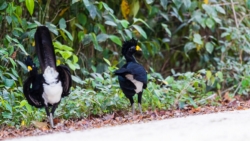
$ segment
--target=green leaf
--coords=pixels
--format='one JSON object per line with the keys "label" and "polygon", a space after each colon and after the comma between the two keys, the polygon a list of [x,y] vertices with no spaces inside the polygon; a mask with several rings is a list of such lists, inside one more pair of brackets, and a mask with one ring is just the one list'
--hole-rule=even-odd
{"label": "green leaf", "polygon": [[167,25],[162,23],[163,24],[161,24],[164,29],[165,29],[166,33],[168,33],[169,37],[171,37],[171,31],[169,30]]}
{"label": "green leaf", "polygon": [[34,9],[34,0],[25,0],[25,3],[28,10],[31,16],[32,16]]}
{"label": "green leaf", "polygon": [[122,46],[122,43],[120,39],[118,39],[120,38],[114,35],[110,35],[109,37],[111,40],[112,41],[117,44],[117,45]]}
{"label": "green leaf", "polygon": [[206,49],[211,55],[214,49],[214,46],[211,42],[207,42],[205,46]]}
{"label": "green leaf", "polygon": [[136,25],[132,25],[145,39],[147,39],[147,34],[146,33],[140,26]]}
{"label": "green leaf", "polygon": [[130,30],[126,29],[125,28],[125,32],[130,39],[132,38],[132,34]]}
{"label": "green leaf", "polygon": [[59,21],[59,26],[61,29],[65,29],[66,27],[66,22],[64,18],[61,18]]}
{"label": "green leaf", "polygon": [[216,10],[222,14],[226,14],[225,10],[220,6],[219,5],[215,5]]}
{"label": "green leaf", "polygon": [[147,26],[149,29],[153,31],[153,29],[143,20],[139,18],[140,19],[134,18],[133,17],[134,23],[133,24],[137,23],[135,22],[140,22]]}
{"label": "green leaf", "polygon": [[191,1],[189,0],[183,0],[184,5],[186,8],[190,8],[191,6]]}
{"label": "green leaf", "polygon": [[215,23],[211,18],[207,18],[206,21],[206,25],[211,29],[213,26],[214,28]]}
{"label": "green leaf", "polygon": [[70,57],[71,57],[73,53],[69,51],[59,51],[59,52],[64,59],[66,60]]}
{"label": "green leaf", "polygon": [[102,34],[98,34],[97,36],[97,40],[98,42],[102,42],[106,41],[109,37],[109,35],[101,33]]}
{"label": "green leaf", "polygon": [[72,0],[72,3],[70,4],[73,4],[80,1],[81,0]]}
{"label": "green leaf", "polygon": [[94,48],[99,51],[103,51],[102,47],[100,47],[97,41],[96,35],[93,33],[91,33],[90,36],[92,41],[94,45]]}
{"label": "green leaf", "polygon": [[201,34],[196,34],[198,33],[194,34],[193,42],[194,42],[201,45],[203,42],[202,43],[202,39],[200,35]]}
{"label": "green leaf", "polygon": [[4,85],[7,87],[12,87],[14,84],[15,83],[13,79],[6,79],[8,78],[4,79]]}
{"label": "green leaf", "polygon": [[8,5],[6,1],[4,1],[0,7],[0,10],[5,10],[3,9],[7,8]]}
{"label": "green leaf", "polygon": [[111,65],[111,64],[109,60],[105,58],[102,59],[105,61],[110,67]]}
{"label": "green leaf", "polygon": [[120,20],[120,22],[124,28],[127,28],[129,24],[130,23],[126,20]]}
{"label": "green leaf", "polygon": [[79,22],[82,26],[86,26],[85,25],[87,22],[87,18],[85,14],[81,13],[80,12],[77,16],[77,18]]}
{"label": "green leaf", "polygon": [[187,42],[189,43],[185,44],[184,49],[185,54],[186,53],[195,48],[196,48],[196,45],[192,42]]}
{"label": "green leaf", "polygon": [[105,21],[105,24],[108,25],[116,27],[117,25],[115,22],[111,21]]}
{"label": "green leaf", "polygon": [[71,41],[73,41],[73,37],[72,37],[71,33],[70,33],[65,29],[60,29],[63,30]]}
{"label": "green leaf", "polygon": [[78,61],[78,57],[75,55],[73,55],[73,63],[77,63]]}
{"label": "green leaf", "polygon": [[167,9],[168,0],[160,0],[160,2],[161,6],[165,9]]}
{"label": "green leaf", "polygon": [[139,0],[133,0],[132,4],[130,6],[131,8],[130,15],[133,15],[135,18],[139,10],[140,6]]}
{"label": "green leaf", "polygon": [[206,76],[207,80],[211,80],[210,79],[212,75],[212,72],[210,71],[206,71]]}
{"label": "green leaf", "polygon": [[177,9],[179,9],[183,3],[183,0],[172,0],[175,5]]}
{"label": "green leaf", "polygon": [[154,1],[155,0],[146,0],[147,4],[152,4]]}
{"label": "green leaf", "polygon": [[250,0],[246,0],[246,4],[248,9],[250,9]]}

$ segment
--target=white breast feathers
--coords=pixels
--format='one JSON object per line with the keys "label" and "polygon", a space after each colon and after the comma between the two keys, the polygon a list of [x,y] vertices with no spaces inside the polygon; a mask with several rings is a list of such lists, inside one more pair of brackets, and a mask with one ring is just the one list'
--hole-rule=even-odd
{"label": "white breast feathers", "polygon": [[52,104],[56,103],[60,101],[63,89],[62,86],[61,81],[58,80],[58,77],[59,73],[51,67],[49,65],[45,70],[44,74],[43,75],[45,82],[43,85],[44,90],[43,97],[45,101],[46,106],[48,103]]}
{"label": "white breast feathers", "polygon": [[129,74],[128,75],[127,73],[126,78],[132,82],[132,84],[133,82],[136,87],[135,92],[138,93],[142,91],[143,87],[143,83],[139,81],[138,81],[135,79],[134,79],[133,75]]}

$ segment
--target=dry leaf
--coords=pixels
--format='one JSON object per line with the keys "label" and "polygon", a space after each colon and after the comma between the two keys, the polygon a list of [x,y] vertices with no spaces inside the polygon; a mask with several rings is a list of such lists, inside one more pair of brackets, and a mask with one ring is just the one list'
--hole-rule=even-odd
{"label": "dry leaf", "polygon": [[32,121],[32,123],[35,127],[40,129],[44,131],[49,129],[48,126],[47,122],[46,122]]}

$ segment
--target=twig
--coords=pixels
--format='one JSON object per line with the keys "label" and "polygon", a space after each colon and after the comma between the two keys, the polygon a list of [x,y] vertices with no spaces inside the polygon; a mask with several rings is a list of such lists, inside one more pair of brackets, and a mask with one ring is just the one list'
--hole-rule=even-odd
{"label": "twig", "polygon": [[231,4],[234,16],[236,26],[238,29],[238,23],[236,13],[234,8],[234,4],[233,0],[231,0]]}
{"label": "twig", "polygon": [[[233,3],[224,3],[220,4],[215,4],[211,5],[214,6],[218,5],[223,6],[232,4]],[[233,4],[236,5],[234,4],[239,4],[239,2],[235,2]]]}
{"label": "twig", "polygon": [[62,9],[59,9],[54,17],[51,21],[51,23],[54,21],[61,10]]}

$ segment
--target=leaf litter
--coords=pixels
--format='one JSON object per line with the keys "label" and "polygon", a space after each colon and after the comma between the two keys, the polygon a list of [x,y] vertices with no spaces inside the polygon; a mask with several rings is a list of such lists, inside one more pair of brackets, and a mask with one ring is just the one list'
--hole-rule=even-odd
{"label": "leaf litter", "polygon": [[18,129],[13,127],[5,126],[1,126],[0,131],[0,140],[9,138],[13,138],[29,136],[36,136],[49,134],[59,132],[64,132],[69,133],[73,131],[90,129],[95,128],[99,128],[109,126],[115,126],[125,124],[130,124],[143,123],[158,120],[183,117],[195,115],[200,115],[220,112],[227,111],[241,110],[245,110],[250,108],[250,100],[246,101],[243,100],[239,97],[235,96],[234,98],[230,98],[226,95],[220,102],[220,106],[205,106],[199,107],[187,106],[182,109],[170,110],[149,110],[145,111],[142,115],[138,113],[134,115],[125,111],[120,111],[100,116],[90,116],[86,118],[78,119],[68,119],[68,120],[57,118],[53,119],[57,129],[50,128],[48,123],[44,122],[32,121],[32,125],[28,127],[22,126]]}

